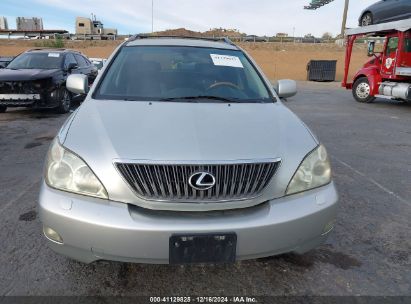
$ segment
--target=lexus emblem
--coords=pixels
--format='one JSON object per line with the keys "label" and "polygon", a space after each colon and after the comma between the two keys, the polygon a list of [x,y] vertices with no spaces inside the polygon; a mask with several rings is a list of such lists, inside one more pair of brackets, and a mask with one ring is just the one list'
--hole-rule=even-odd
{"label": "lexus emblem", "polygon": [[212,188],[215,184],[215,177],[211,174],[207,172],[197,172],[193,174],[192,174],[189,179],[189,185],[193,188],[197,190],[204,191]]}

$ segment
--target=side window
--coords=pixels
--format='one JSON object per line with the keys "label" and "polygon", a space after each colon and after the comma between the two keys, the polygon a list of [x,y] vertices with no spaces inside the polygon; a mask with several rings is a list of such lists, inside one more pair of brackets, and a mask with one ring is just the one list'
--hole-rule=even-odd
{"label": "side window", "polygon": [[74,63],[74,64],[78,65],[78,64],[75,59],[73,55],[69,53],[67,53],[65,59],[64,64],[64,68],[67,69],[70,63]]}
{"label": "side window", "polygon": [[86,67],[87,65],[87,64],[83,56],[76,54],[74,55],[78,64],[78,66],[82,68],[82,67]]}
{"label": "side window", "polygon": [[411,38],[405,38],[404,43],[404,52],[410,53],[411,51]]}
{"label": "side window", "polygon": [[89,58],[83,57],[86,62],[86,63],[88,66],[91,65],[93,64],[87,59]]}
{"label": "side window", "polygon": [[396,52],[398,48],[399,40],[399,38],[397,37],[392,37],[388,39],[386,54],[388,56]]}

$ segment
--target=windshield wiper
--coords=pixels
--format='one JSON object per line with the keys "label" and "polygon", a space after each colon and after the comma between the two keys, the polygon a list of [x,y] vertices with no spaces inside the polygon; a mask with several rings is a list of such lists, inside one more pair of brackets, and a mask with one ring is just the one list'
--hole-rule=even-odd
{"label": "windshield wiper", "polygon": [[192,100],[192,101],[205,99],[210,100],[215,100],[223,102],[232,103],[241,103],[241,101],[240,99],[232,98],[227,98],[215,96],[204,95],[201,95],[197,96],[192,96],[178,97],[164,98],[159,100],[162,101],[168,101],[187,100]]}

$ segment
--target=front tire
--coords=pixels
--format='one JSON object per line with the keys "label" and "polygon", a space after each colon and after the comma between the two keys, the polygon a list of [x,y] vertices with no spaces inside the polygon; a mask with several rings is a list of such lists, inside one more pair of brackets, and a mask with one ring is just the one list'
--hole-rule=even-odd
{"label": "front tire", "polygon": [[374,101],[375,97],[371,95],[371,87],[370,85],[367,77],[362,77],[358,79],[357,79],[354,84],[352,89],[353,95],[356,100],[357,101],[361,103],[370,103]]}
{"label": "front tire", "polygon": [[59,89],[58,95],[59,101],[59,105],[56,109],[56,112],[60,114],[64,114],[69,112],[71,108],[72,101],[72,97],[70,92],[64,87],[63,87]]}
{"label": "front tire", "polygon": [[373,15],[370,13],[366,13],[362,16],[360,24],[362,26],[366,26],[373,25]]}
{"label": "front tire", "polygon": [[0,113],[2,113],[6,112],[7,108],[6,106],[0,106]]}

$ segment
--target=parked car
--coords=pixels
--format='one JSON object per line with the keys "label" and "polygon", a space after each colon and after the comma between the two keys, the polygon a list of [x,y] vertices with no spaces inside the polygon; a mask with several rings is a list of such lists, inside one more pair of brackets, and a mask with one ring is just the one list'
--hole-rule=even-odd
{"label": "parked car", "polygon": [[5,112],[8,107],[54,108],[60,113],[65,113],[69,111],[73,98],[78,98],[78,95],[74,95],[66,89],[66,80],[69,75],[74,74],[82,74],[88,77],[88,83],[91,84],[97,75],[97,69],[85,56],[78,52],[72,50],[62,49],[34,49],[23,53],[18,56],[8,64],[6,68],[0,70],[0,112]]}
{"label": "parked car", "polygon": [[108,59],[102,58],[89,58],[90,61],[95,65],[98,70],[101,70],[105,64],[107,60]]}
{"label": "parked car", "polygon": [[404,19],[411,18],[411,0],[381,0],[365,9],[361,14],[359,20],[359,26],[368,26],[374,24],[400,20]]}
{"label": "parked car", "polygon": [[264,37],[260,37],[255,35],[249,35],[251,36],[247,36],[244,38],[244,42],[268,42],[268,38]]}
{"label": "parked car", "polygon": [[[303,253],[321,244],[333,229],[338,196],[332,181],[329,159],[325,148],[305,125],[280,100],[296,95],[296,82],[289,80],[279,81],[274,88],[257,65],[245,52],[228,40],[136,36],[123,43],[115,52],[98,82],[93,85],[84,102],[68,119],[52,143],[46,160],[44,180],[39,197],[39,210],[44,234],[53,250],[74,259],[88,263],[98,260],[111,260],[146,263],[215,263],[263,257],[288,252]],[[69,75],[66,88],[75,93],[85,93],[88,89],[85,75]]]}
{"label": "parked car", "polygon": [[12,61],[14,57],[6,56],[0,56],[0,69],[4,68]]}

